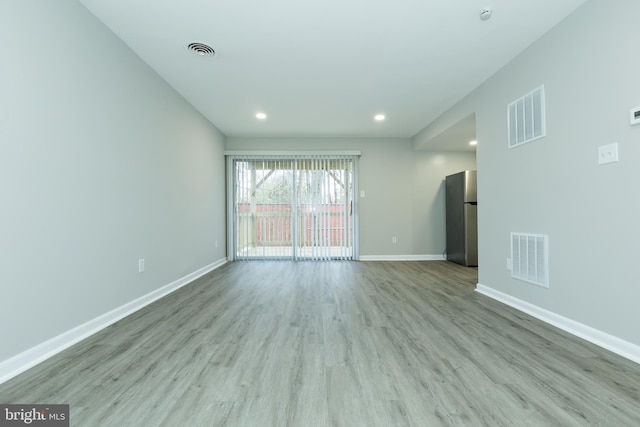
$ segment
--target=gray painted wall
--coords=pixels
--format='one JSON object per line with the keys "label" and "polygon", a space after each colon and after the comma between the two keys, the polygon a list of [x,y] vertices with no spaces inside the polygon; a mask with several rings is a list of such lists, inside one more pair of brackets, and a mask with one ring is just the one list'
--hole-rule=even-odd
{"label": "gray painted wall", "polygon": [[[0,2],[0,184],[1,207],[0,212],[0,288],[2,293],[0,356],[1,361],[225,257],[224,200],[224,137],[77,1],[12,1]],[[146,259],[146,273],[137,274],[139,257]]]}
{"label": "gray painted wall", "polygon": [[[359,189],[365,191],[365,198],[359,198],[360,256],[410,256],[441,255],[445,248],[444,195],[443,180],[446,175],[468,169],[475,169],[475,152],[430,152],[413,150],[409,139],[309,138],[230,138],[225,142],[228,150],[362,150],[362,156],[359,162]],[[397,244],[390,243],[393,236],[397,236]]]}
{"label": "gray painted wall", "polygon": [[[479,199],[483,201],[479,214],[479,280],[481,284],[640,346],[639,281],[637,275],[640,200],[636,189],[640,159],[640,126],[629,126],[629,110],[640,105],[640,57],[638,53],[640,2],[633,0],[606,1],[591,0],[525,51],[493,77],[413,139],[414,147],[421,147],[442,128],[476,110],[478,145]],[[504,261],[510,254],[509,235],[511,231],[549,234],[550,249],[550,288],[546,289],[512,279]],[[546,85],[547,137],[512,150],[507,149],[506,112],[507,104],[542,84]],[[597,147],[611,142],[619,142],[620,162],[602,166],[597,165]]]}

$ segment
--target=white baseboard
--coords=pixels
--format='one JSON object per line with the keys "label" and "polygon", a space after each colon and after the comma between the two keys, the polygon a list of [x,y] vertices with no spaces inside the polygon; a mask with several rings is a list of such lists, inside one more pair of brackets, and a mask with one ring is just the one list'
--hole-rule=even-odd
{"label": "white baseboard", "polygon": [[477,283],[476,293],[477,292],[519,310],[569,333],[608,350],[632,361],[640,364],[640,346],[631,343],[601,331],[526,302],[517,298]]}
{"label": "white baseboard", "polygon": [[119,320],[143,308],[157,300],[173,292],[215,269],[225,264],[227,260],[223,258],[173,282],[95,318],[70,330],[48,340],[4,361],[0,362],[0,384],[5,382],[32,367],[109,326]]}
{"label": "white baseboard", "polygon": [[444,256],[440,255],[371,255],[369,256],[360,256],[358,261],[443,261],[447,259]]}

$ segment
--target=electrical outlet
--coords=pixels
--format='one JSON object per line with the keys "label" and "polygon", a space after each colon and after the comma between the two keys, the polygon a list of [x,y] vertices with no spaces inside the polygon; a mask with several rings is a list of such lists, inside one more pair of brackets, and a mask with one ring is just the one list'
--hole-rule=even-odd
{"label": "electrical outlet", "polygon": [[598,147],[598,164],[602,165],[603,164],[611,163],[619,161],[618,152],[618,146],[617,142],[612,144],[605,145]]}
{"label": "electrical outlet", "polygon": [[392,244],[396,244],[397,242],[397,238],[398,237],[394,236],[392,238]]}
{"label": "electrical outlet", "polygon": [[506,261],[506,266],[507,270],[511,271],[512,269],[512,260],[511,258],[507,258]]}
{"label": "electrical outlet", "polygon": [[143,273],[145,269],[145,260],[143,259],[139,259],[138,264],[139,269],[139,273]]}

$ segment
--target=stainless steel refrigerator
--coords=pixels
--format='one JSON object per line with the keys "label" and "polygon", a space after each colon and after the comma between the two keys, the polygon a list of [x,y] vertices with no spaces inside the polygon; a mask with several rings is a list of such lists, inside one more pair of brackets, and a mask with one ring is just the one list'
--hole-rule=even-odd
{"label": "stainless steel refrigerator", "polygon": [[447,260],[466,266],[478,266],[477,233],[477,174],[475,170],[468,170],[445,177],[446,205],[446,248]]}

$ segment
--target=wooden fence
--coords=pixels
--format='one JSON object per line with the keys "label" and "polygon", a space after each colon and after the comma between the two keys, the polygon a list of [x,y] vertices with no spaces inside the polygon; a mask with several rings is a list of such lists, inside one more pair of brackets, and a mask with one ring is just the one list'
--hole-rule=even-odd
{"label": "wooden fence", "polygon": [[[256,247],[267,246],[289,246],[293,244],[292,235],[293,206],[289,204],[255,204],[255,213],[251,213],[251,204],[238,204],[237,217],[238,247],[252,246]],[[352,217],[350,212],[345,212],[344,204],[327,204],[317,205],[315,211],[310,204],[298,205],[297,214],[297,246],[311,246],[320,242],[324,245],[335,246],[341,246],[352,239]],[[349,234],[345,237],[345,225],[348,225]]]}

